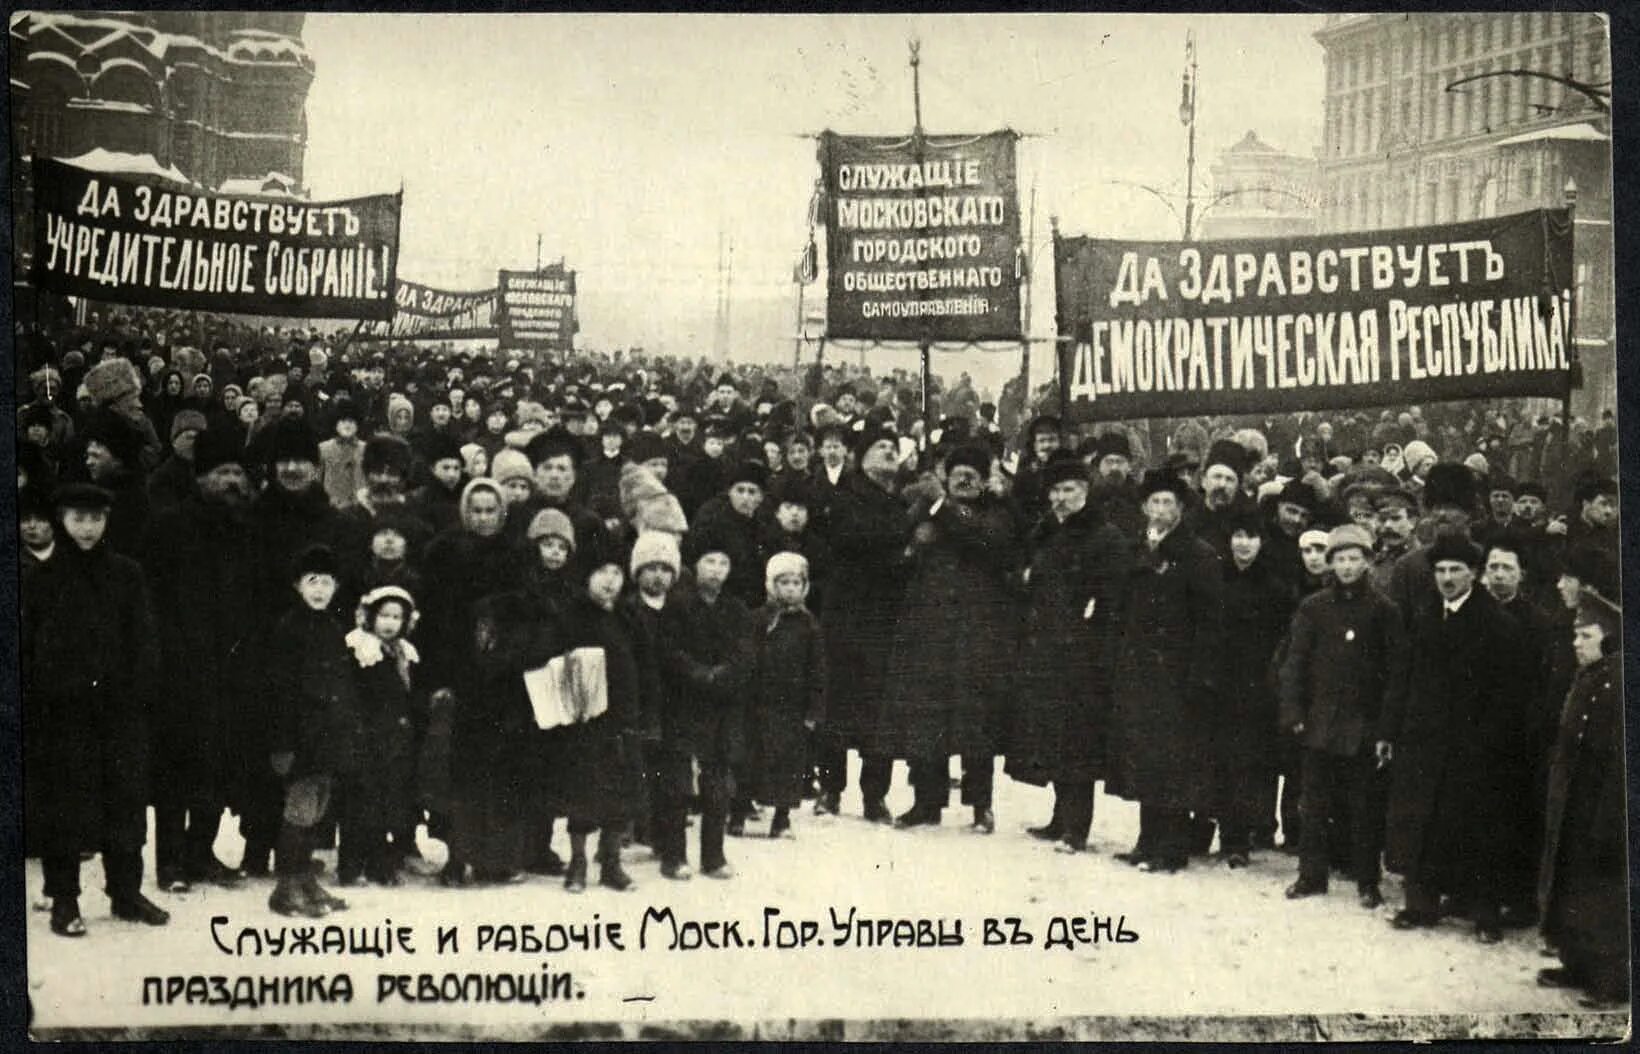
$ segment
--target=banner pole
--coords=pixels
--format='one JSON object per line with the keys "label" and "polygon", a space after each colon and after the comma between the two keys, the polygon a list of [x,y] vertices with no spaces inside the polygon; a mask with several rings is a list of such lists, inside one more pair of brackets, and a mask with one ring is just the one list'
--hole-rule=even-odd
{"label": "banner pole", "polygon": [[794,340],[794,369],[801,369],[801,353],[803,341],[805,285],[800,278],[797,282],[796,313],[796,324]]}
{"label": "banner pole", "polygon": [[[1577,196],[1575,182],[1569,181],[1565,190],[1565,196],[1568,219],[1568,261],[1569,269],[1567,319],[1567,348],[1568,370],[1562,405],[1562,418],[1565,428],[1566,450],[1570,455],[1573,386],[1580,367],[1576,339],[1577,301],[1577,264],[1575,252],[1575,216]],[[1548,242],[1545,238],[1545,254],[1549,251]]]}
{"label": "banner pole", "polygon": [[1034,222],[1037,187],[1033,177],[1027,226],[1025,264],[1023,276],[1021,362],[1020,377],[1027,404],[1029,399],[1031,350],[1029,334],[1031,329],[1031,295],[1034,266]]}

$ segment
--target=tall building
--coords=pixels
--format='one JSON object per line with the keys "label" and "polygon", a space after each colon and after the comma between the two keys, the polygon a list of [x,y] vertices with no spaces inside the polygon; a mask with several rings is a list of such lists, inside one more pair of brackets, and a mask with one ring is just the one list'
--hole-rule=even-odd
{"label": "tall building", "polygon": [[1589,415],[1616,404],[1610,114],[1581,91],[1541,76],[1505,74],[1448,86],[1477,74],[1529,71],[1609,89],[1611,74],[1607,25],[1599,13],[1553,11],[1488,13],[1329,15],[1315,37],[1325,51],[1325,119],[1320,167],[1323,192],[1322,231],[1379,229],[1463,221],[1543,207],[1562,207],[1575,197],[1576,343],[1585,381],[1573,401],[1574,413]]}
{"label": "tall building", "polygon": [[40,155],[69,159],[99,148],[121,154],[154,156],[160,168],[175,167],[187,178],[211,190],[235,180],[232,190],[272,182],[297,189],[302,184],[306,137],[305,101],[315,68],[301,41],[304,14],[283,12],[76,12],[23,12],[12,17],[9,42],[14,162]]}
{"label": "tall building", "polygon": [[1240,141],[1226,150],[1210,167],[1213,192],[1202,208],[1199,230],[1204,239],[1292,236],[1315,233],[1319,217],[1319,193],[1316,158],[1287,153],[1267,144],[1251,129]]}

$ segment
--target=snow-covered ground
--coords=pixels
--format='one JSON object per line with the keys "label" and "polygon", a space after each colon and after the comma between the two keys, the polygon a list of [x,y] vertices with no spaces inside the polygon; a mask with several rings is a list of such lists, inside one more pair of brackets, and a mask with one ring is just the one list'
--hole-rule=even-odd
{"label": "snow-covered ground", "polygon": [[[1330,896],[1293,903],[1282,897],[1297,861],[1279,853],[1261,853],[1246,872],[1198,861],[1180,875],[1145,875],[1113,859],[1136,835],[1137,807],[1103,796],[1098,801],[1091,854],[1064,856],[1022,834],[1050,811],[1050,792],[1013,783],[998,774],[996,834],[971,834],[966,809],[950,808],[943,828],[903,832],[863,822],[854,790],[841,817],[796,816],[796,841],[770,841],[762,823],[728,845],[736,878],[669,883],[645,848],[626,851],[636,889],[570,895],[553,879],[535,878],[516,886],[451,890],[417,877],[398,889],[349,888],[350,909],[324,921],[350,927],[412,926],[414,954],[234,957],[217,948],[210,919],[227,916],[226,938],[246,927],[296,926],[266,909],[269,882],[151,897],[173,913],[169,927],[152,929],[111,919],[97,862],[82,868],[88,937],[69,941],[50,934],[44,912],[28,913],[29,986],[36,1031],[78,1026],[107,1030],[203,1026],[290,1034],[375,1037],[428,1030],[452,1036],[682,1035],[846,1038],[1303,1038],[1442,1035],[1622,1035],[1628,1012],[1600,1015],[1579,1011],[1572,994],[1535,986],[1536,971],[1549,964],[1530,930],[1483,947],[1466,922],[1406,933],[1387,924],[1401,897],[1398,880],[1386,879],[1384,909],[1362,911],[1348,882],[1335,882]],[[178,999],[166,1005],[143,1005],[143,977],[222,976],[230,992],[235,978],[339,973],[352,976],[352,1002],[230,1008]],[[483,973],[537,976],[570,972],[575,996],[539,1003],[378,1001],[379,974],[432,975]],[[618,921],[624,950],[477,951],[480,925],[584,926]],[[831,912],[845,918],[962,922],[961,947],[839,946]],[[670,950],[671,924],[650,922],[646,948],[637,947],[646,909],[669,907],[678,921],[737,921],[747,947]],[[1081,918],[1090,938],[1096,916],[1122,920],[1138,941],[1044,948],[1053,917]],[[812,943],[794,950],[763,946],[766,907],[788,920],[817,922]],[[1012,916],[1032,943],[985,945],[983,919]],[[438,926],[458,927],[458,954],[435,951]],[[230,826],[217,847],[225,861],[239,859],[240,842]],[[890,807],[908,808],[910,795],[900,766]],[[39,863],[29,861],[27,896],[40,896]],[[443,845],[427,841],[424,852],[441,862]],[[567,853],[561,826],[554,845]]]}

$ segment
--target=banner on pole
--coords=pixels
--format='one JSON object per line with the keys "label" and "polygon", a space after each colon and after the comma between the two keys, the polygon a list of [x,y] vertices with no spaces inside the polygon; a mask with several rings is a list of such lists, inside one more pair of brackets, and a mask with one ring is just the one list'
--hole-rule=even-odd
{"label": "banner on pole", "polygon": [[577,326],[575,309],[576,273],[559,265],[553,265],[534,271],[500,271],[498,281],[499,307],[499,340],[502,347],[544,348],[554,350],[571,350]]}
{"label": "banner on pole", "polygon": [[159,307],[303,318],[342,318],[385,321],[392,317],[402,199],[394,194],[328,202],[312,202],[228,196],[196,191],[164,181],[90,171],[42,157],[34,159],[33,252],[31,276],[40,289],[103,301]]}
{"label": "banner on pole", "polygon": [[1068,420],[1081,422],[1209,414],[1252,413],[1403,404],[1473,398],[1564,395],[1570,382],[1572,226],[1564,209],[1535,211],[1450,225],[1330,235],[1198,242],[1134,242],[1063,236],[1054,243],[1061,376],[1066,379]]}
{"label": "banner on pole", "polygon": [[828,338],[935,342],[1018,341],[1021,337],[1019,273],[1016,266],[1020,234],[1014,131],[978,135],[912,138],[842,136],[828,131],[819,138],[825,200]]}
{"label": "banner on pole", "polygon": [[361,336],[369,339],[416,340],[495,339],[499,332],[495,317],[498,289],[459,292],[439,289],[399,279],[395,292],[395,311],[391,323],[375,322],[367,326]]}

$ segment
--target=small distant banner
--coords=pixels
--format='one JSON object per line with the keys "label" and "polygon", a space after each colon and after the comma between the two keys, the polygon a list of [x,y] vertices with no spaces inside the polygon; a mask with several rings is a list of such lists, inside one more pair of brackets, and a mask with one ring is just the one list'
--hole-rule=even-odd
{"label": "small distant banner", "polygon": [[1019,247],[1020,231],[1016,167],[1016,132],[1003,131],[980,135],[900,138],[844,136],[826,131],[819,139],[825,200],[828,338],[890,341],[976,342],[1021,340]]}
{"label": "small distant banner", "polygon": [[554,350],[570,350],[576,330],[576,272],[556,265],[534,271],[501,271],[498,278],[499,314],[499,342],[502,347],[536,348]]}
{"label": "small distant banner", "polygon": [[1450,225],[1316,236],[1196,242],[1135,242],[1064,236],[1055,240],[1059,352],[1069,420],[1085,422],[1211,414],[1263,413],[1519,396],[1563,397],[1571,385],[1572,227],[1567,210],[1540,210]]}
{"label": "small distant banner", "polygon": [[499,330],[495,317],[498,290],[494,288],[480,291],[452,291],[439,289],[400,279],[396,285],[395,310],[391,323],[372,322],[360,335],[366,338],[413,341],[422,340],[493,339],[498,338]]}
{"label": "small distant banner", "polygon": [[336,318],[385,321],[392,319],[402,197],[392,194],[320,203],[196,192],[164,181],[90,171],[47,158],[35,158],[32,280],[43,290],[102,301],[169,308],[301,318]]}

